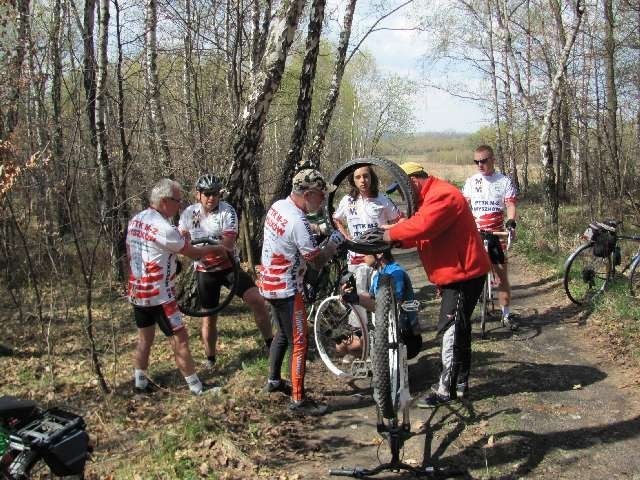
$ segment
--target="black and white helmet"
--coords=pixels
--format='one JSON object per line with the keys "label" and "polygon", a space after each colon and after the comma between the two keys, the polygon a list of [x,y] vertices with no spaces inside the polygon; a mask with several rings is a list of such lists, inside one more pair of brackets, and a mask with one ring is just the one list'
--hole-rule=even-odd
{"label": "black and white helmet", "polygon": [[212,174],[205,174],[200,177],[196,183],[196,190],[200,192],[209,191],[219,191],[223,188],[222,181],[219,177]]}

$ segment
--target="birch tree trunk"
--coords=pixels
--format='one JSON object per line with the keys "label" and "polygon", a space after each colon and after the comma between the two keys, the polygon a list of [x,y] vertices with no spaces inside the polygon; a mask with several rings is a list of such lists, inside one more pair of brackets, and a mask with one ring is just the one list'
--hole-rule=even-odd
{"label": "birch tree trunk", "polygon": [[316,128],[316,132],[311,146],[309,150],[308,159],[310,165],[319,169],[321,157],[323,151],[327,133],[339,95],[340,87],[346,64],[346,55],[350,39],[354,14],[357,0],[349,0],[345,12],[342,25],[343,25],[339,40],[335,65],[330,89],[328,93]]}
{"label": "birch tree trunk", "polygon": [[604,0],[605,32],[605,53],[604,57],[605,65],[606,91],[606,111],[607,111],[605,132],[606,132],[607,145],[612,163],[614,183],[613,190],[615,196],[620,197],[622,190],[618,138],[618,128],[617,124],[618,102],[615,80],[616,46],[614,33],[615,27],[615,23],[613,7],[613,0]]}
{"label": "birch tree trunk", "polygon": [[95,102],[96,148],[100,182],[103,194],[100,207],[102,220],[107,226],[107,232],[112,233],[114,228],[111,224],[113,219],[114,189],[112,174],[109,162],[106,126],[106,88],[108,63],[107,52],[108,43],[109,5],[110,0],[99,0],[100,16],[98,43],[98,51]]}
{"label": "birch tree trunk", "polygon": [[162,110],[160,91],[157,67],[157,38],[156,34],[157,26],[157,0],[146,0],[145,13],[145,23],[146,75],[149,92],[149,110],[159,152],[162,170],[162,175],[173,178],[173,173],[171,156],[166,133],[166,127]]}
{"label": "birch tree trunk", "polygon": [[488,32],[488,53],[490,68],[490,74],[493,99],[494,124],[496,139],[496,148],[495,152],[499,165],[504,165],[504,158],[502,134],[501,128],[500,105],[497,83],[497,75],[495,57],[493,22],[493,18],[491,0],[487,0],[486,4],[489,21],[487,22]]}
{"label": "birch tree trunk", "polygon": [[540,152],[543,169],[543,185],[546,206],[545,211],[545,216],[549,225],[554,231],[556,238],[558,231],[558,199],[556,193],[556,181],[553,162],[553,155],[550,142],[550,137],[552,122],[552,117],[563,77],[566,71],[566,67],[571,50],[576,38],[581,22],[584,11],[584,7],[582,0],[578,0],[576,7],[576,22],[570,36],[567,38],[556,67],[555,73],[547,97],[547,101],[540,128]]}
{"label": "birch tree trunk", "polygon": [[238,215],[242,215],[243,203],[244,196],[250,185],[252,168],[255,164],[258,153],[262,143],[265,123],[274,95],[280,86],[289,50],[294,38],[300,16],[304,8],[305,0],[292,0],[284,5],[273,23],[273,28],[265,54],[262,60],[260,70],[255,77],[253,89],[244,109],[243,117],[237,130],[233,145],[233,161],[231,165],[228,186],[230,192],[229,201],[236,209]]}
{"label": "birch tree trunk", "polygon": [[326,0],[313,0],[310,11],[310,15],[305,52],[300,78],[296,114],[288,152],[281,170],[273,197],[272,202],[278,199],[286,197],[290,193],[292,179],[297,166],[302,163],[302,155],[307,136],[307,129],[312,107],[312,101],[318,54],[320,47],[320,43]]}

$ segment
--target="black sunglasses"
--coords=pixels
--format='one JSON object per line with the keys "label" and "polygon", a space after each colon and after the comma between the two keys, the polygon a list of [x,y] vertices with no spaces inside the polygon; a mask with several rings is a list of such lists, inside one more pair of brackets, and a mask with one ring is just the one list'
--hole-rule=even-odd
{"label": "black sunglasses", "polygon": [[477,160],[474,159],[474,163],[477,165],[484,164],[488,162],[491,158],[492,157],[488,157],[483,159]]}
{"label": "black sunglasses", "polygon": [[217,196],[221,193],[218,191],[203,191],[202,194],[207,197]]}

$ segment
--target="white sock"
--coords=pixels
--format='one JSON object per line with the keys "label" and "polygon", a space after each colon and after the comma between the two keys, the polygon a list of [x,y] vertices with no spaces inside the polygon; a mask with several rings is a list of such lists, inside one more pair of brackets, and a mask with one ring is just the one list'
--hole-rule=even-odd
{"label": "white sock", "polygon": [[138,388],[143,389],[147,387],[148,385],[148,378],[145,370],[139,369],[134,369],[134,377],[135,387]]}
{"label": "white sock", "polygon": [[508,305],[506,306],[501,306],[503,318],[508,316],[510,312],[509,306]]}
{"label": "white sock", "polygon": [[202,392],[203,388],[202,382],[200,380],[197,374],[197,373],[192,374],[192,375],[185,377],[185,379],[189,387],[190,391],[196,394],[200,394]]}

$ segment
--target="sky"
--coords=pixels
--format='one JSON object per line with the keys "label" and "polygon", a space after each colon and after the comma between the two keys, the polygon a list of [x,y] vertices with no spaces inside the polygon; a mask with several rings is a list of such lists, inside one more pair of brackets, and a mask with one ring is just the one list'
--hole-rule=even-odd
{"label": "sky", "polygon": [[[413,31],[399,30],[385,30],[369,34],[362,47],[373,55],[380,70],[405,76],[423,85],[419,89],[413,112],[416,119],[415,127],[417,132],[440,132],[445,131],[471,133],[486,124],[486,114],[478,104],[453,96],[442,90],[424,85],[430,80],[437,82],[437,69],[431,69],[429,74],[425,74],[424,70],[421,66],[421,57],[425,53],[426,38],[420,36]],[[412,23],[409,10],[406,6],[405,9],[384,20],[379,26],[395,29],[406,28]],[[373,0],[360,0],[357,5],[355,25],[369,25],[375,20],[358,18],[358,14],[364,12]],[[338,15],[342,18],[341,7],[345,0],[331,0],[327,2],[339,11]],[[468,72],[469,78],[473,78],[473,72]]]}

